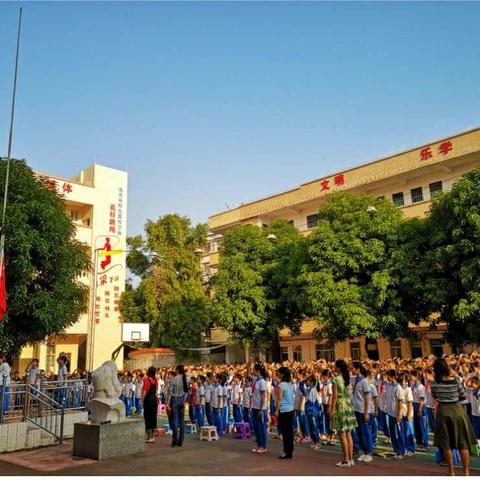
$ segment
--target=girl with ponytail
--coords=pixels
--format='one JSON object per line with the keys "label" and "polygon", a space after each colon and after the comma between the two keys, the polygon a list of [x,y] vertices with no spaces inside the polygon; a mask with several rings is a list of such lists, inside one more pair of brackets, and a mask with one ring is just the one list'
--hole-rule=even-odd
{"label": "girl with ponytail", "polygon": [[353,454],[353,445],[352,432],[357,426],[355,414],[350,398],[351,385],[350,384],[350,378],[348,366],[344,360],[336,360],[334,371],[336,375],[332,382],[332,396],[329,410],[331,417],[331,426],[332,430],[336,430],[340,438],[343,452],[343,460],[335,465],[341,467],[350,467],[354,465]]}
{"label": "girl with ponytail", "polygon": [[175,370],[176,375],[170,382],[168,391],[167,404],[171,411],[172,442],[171,447],[179,447],[183,446],[185,425],[184,417],[185,413],[185,402],[188,391],[188,386],[184,365],[178,365]]}

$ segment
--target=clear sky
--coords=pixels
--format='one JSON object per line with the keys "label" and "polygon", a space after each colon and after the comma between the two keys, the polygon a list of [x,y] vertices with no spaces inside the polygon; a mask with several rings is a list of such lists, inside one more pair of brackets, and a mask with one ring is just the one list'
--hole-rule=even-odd
{"label": "clear sky", "polygon": [[[129,235],[141,232],[146,219],[174,211],[191,217],[194,222],[206,221],[211,214],[296,185],[354,165],[480,125],[480,3],[378,3],[220,2],[166,3],[25,3],[24,16],[14,151],[14,156],[27,159],[34,169],[61,176],[72,176],[93,162],[129,170]],[[0,154],[6,154],[8,124],[18,2],[0,3]]]}

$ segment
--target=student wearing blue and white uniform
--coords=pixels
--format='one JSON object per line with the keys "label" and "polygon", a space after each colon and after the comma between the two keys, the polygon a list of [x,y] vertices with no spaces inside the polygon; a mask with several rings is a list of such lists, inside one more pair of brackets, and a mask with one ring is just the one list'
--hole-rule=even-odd
{"label": "student wearing blue and white uniform", "polygon": [[373,458],[372,454],[373,450],[372,439],[369,424],[370,414],[371,392],[370,384],[365,378],[365,370],[359,361],[354,361],[352,367],[352,371],[355,377],[352,383],[352,402],[358,426],[357,425],[356,431],[360,449],[360,456],[356,459],[360,462],[371,462]]}
{"label": "student wearing blue and white uniform", "polygon": [[251,405],[252,397],[252,380],[248,375],[244,381],[243,391],[242,396],[242,414],[243,422],[249,423],[251,432],[253,432],[253,422],[252,417],[250,414]]}
{"label": "student wearing blue and white uniform", "polygon": [[434,373],[430,370],[426,372],[425,379],[425,394],[426,400],[425,402],[427,410],[429,430],[434,433],[436,424],[435,419],[435,402],[433,397],[431,391],[430,385],[434,378],[433,374]]}
{"label": "student wearing blue and white uniform", "polygon": [[134,383],[134,394],[135,410],[137,415],[141,415],[143,412],[141,399],[144,380],[144,374],[140,373]]}
{"label": "student wearing blue and white uniform", "polygon": [[311,448],[318,450],[320,446],[319,440],[318,419],[320,411],[320,405],[316,386],[317,382],[315,376],[311,376],[307,379],[306,384],[307,390],[305,408],[305,415],[307,417],[310,435],[312,442]]}
{"label": "student wearing blue and white uniform", "polygon": [[233,381],[231,385],[232,389],[232,397],[231,402],[233,410],[233,414],[234,422],[239,423],[237,422],[242,422],[242,413],[241,409],[242,405],[242,394],[243,392],[241,382],[242,377],[239,373],[233,376]]}
{"label": "student wearing blue and white uniform", "polygon": [[414,433],[413,419],[414,415],[413,404],[413,396],[412,391],[408,383],[408,376],[406,372],[404,372],[399,375],[399,382],[403,389],[406,408],[406,413],[403,415],[401,428],[405,443],[406,451],[406,456],[410,456],[414,454],[415,450]]}
{"label": "student wearing blue and white uniform", "polygon": [[254,429],[256,437],[256,448],[252,449],[252,452],[262,454],[267,452],[267,433],[268,417],[267,390],[267,385],[265,379],[266,374],[263,366],[256,364],[253,369],[255,380],[252,388],[253,392],[252,397],[252,409],[251,413],[254,425]]}
{"label": "student wearing blue and white uniform", "polygon": [[213,377],[211,372],[208,372],[206,376],[205,389],[205,415],[209,426],[213,426],[214,424],[213,420],[213,416],[211,408],[211,398],[213,387]]}
{"label": "student wearing blue and white uniform", "polygon": [[11,369],[7,361],[6,355],[0,353],[0,387],[3,387],[4,391],[3,400],[3,409],[4,413],[8,412],[9,408],[10,396],[11,374]]}
{"label": "student wearing blue and white uniform", "polygon": [[421,373],[414,369],[410,374],[410,386],[412,390],[413,400],[413,410],[414,418],[413,416],[414,432],[418,451],[427,451],[429,442],[428,431],[428,414],[426,404],[426,394],[425,387],[421,382]]}
{"label": "student wearing blue and white uniform", "polygon": [[309,442],[309,433],[308,424],[305,413],[306,391],[305,383],[304,382],[305,370],[299,370],[296,375],[296,382],[294,385],[294,407],[296,420],[294,424],[300,429],[301,438],[300,436],[300,442],[305,443]]}
{"label": "student wearing blue and white uniform", "polygon": [[200,428],[204,426],[205,412],[205,383],[206,379],[204,375],[200,375],[197,379],[197,386],[195,402],[196,402],[195,407],[195,415],[198,426]]}
{"label": "student wearing blue and white uniform", "polygon": [[391,435],[392,446],[395,453],[395,458],[401,460],[405,458],[406,448],[401,428],[402,420],[407,412],[405,400],[404,391],[400,384],[397,383],[397,372],[393,369],[388,371],[387,378],[391,385],[388,392],[387,401],[388,401],[387,408],[390,435]]}
{"label": "student wearing blue and white uniform", "polygon": [[320,389],[320,398],[322,406],[321,413],[321,417],[320,430],[321,434],[327,436],[327,445],[333,445],[333,433],[330,428],[330,417],[328,412],[331,399],[333,391],[332,389],[331,374],[328,369],[324,369],[321,374]]}
{"label": "student wearing blue and white uniform", "polygon": [[122,385],[122,395],[121,397],[126,407],[126,415],[127,417],[131,416],[132,412],[133,385],[131,374],[127,374],[124,378]]}
{"label": "student wearing blue and white uniform", "polygon": [[231,391],[227,384],[227,377],[224,375],[222,375],[221,383],[222,387],[222,421],[223,425],[222,434],[225,434],[226,427],[229,423],[229,419],[230,415],[229,412],[230,408],[229,406]]}
{"label": "student wearing blue and white uniform", "polygon": [[377,389],[374,382],[372,380],[372,376],[370,371],[366,371],[366,379],[369,383],[370,387],[370,396],[371,398],[369,404],[369,428],[371,436],[372,447],[374,451],[377,445],[378,427],[379,397]]}

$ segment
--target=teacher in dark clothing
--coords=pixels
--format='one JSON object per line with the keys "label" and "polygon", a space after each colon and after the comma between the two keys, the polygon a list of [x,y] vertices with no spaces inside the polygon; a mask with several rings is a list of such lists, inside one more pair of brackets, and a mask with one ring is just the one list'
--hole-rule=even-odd
{"label": "teacher in dark clothing", "polygon": [[147,437],[146,440],[147,443],[154,443],[154,433],[157,428],[157,398],[156,394],[157,390],[156,369],[152,365],[147,371],[146,377],[144,378],[141,396],[143,407],[146,432]]}
{"label": "teacher in dark clothing", "polygon": [[176,367],[176,375],[170,382],[168,390],[167,404],[171,410],[172,443],[170,447],[179,447],[183,446],[185,425],[184,417],[185,413],[185,399],[188,392],[188,385],[183,364]]}

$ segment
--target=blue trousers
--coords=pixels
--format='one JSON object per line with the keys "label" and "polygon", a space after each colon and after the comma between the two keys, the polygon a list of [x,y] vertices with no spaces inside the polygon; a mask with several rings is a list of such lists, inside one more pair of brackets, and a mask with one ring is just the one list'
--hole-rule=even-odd
{"label": "blue trousers", "polygon": [[428,418],[428,422],[429,426],[431,432],[434,432],[435,428],[436,421],[435,418],[435,413],[434,408],[427,407]]}
{"label": "blue trousers", "polygon": [[477,440],[480,439],[480,417],[478,416],[472,415],[472,424],[474,432],[476,436]]}
{"label": "blue trousers", "polygon": [[203,405],[195,405],[195,418],[197,419],[197,423],[199,427],[200,428],[204,426],[205,424],[205,406]]}
{"label": "blue trousers", "polygon": [[130,398],[128,398],[123,395],[120,398],[124,403],[126,407],[126,417],[131,416],[132,403],[132,399]]}
{"label": "blue trousers", "polygon": [[355,411],[355,414],[358,426],[357,426],[356,430],[358,438],[360,450],[364,452],[369,455],[373,452],[372,440],[371,435],[369,424],[364,420],[364,414],[359,412]]}
{"label": "blue trousers", "polygon": [[308,415],[307,417],[309,430],[311,439],[314,444],[318,444],[319,440],[318,419],[318,417],[314,415]]}
{"label": "blue trousers", "polygon": [[406,451],[405,439],[401,428],[401,423],[398,423],[396,418],[388,414],[388,424],[391,437],[392,445],[394,452],[399,455],[405,455]]}
{"label": "blue trousers", "polygon": [[252,432],[253,434],[254,430],[253,419],[251,414],[250,413],[250,409],[246,407],[244,407],[243,406],[242,411],[243,422],[249,423],[251,433]]}
{"label": "blue trousers", "polygon": [[330,407],[326,404],[322,404],[321,419],[320,427],[320,431],[322,435],[329,435],[332,433],[330,429],[330,417],[328,413],[328,407]]}
{"label": "blue trousers", "polygon": [[372,414],[370,414],[369,417],[369,423],[368,423],[371,436],[372,448],[375,449],[377,444],[378,428],[377,418]]}
{"label": "blue trousers", "polygon": [[353,444],[353,447],[354,453],[359,453],[360,451],[360,444],[357,432],[357,429],[353,429],[351,432]]}
{"label": "blue trousers", "polygon": [[213,408],[213,417],[214,425],[216,426],[218,435],[223,437],[224,433],[224,429],[225,427],[223,415],[223,409],[221,408]]}
{"label": "blue trousers", "polygon": [[414,415],[413,421],[414,425],[414,429],[415,439],[418,446],[428,447],[429,438],[428,433],[428,416],[427,409],[425,405],[423,405],[421,418],[418,416],[419,408],[419,403],[413,403]]}
{"label": "blue trousers", "polygon": [[242,413],[238,404],[233,404],[233,414],[234,422],[238,423],[241,422],[242,422]]}
{"label": "blue trousers", "polygon": [[135,397],[135,409],[138,415],[142,414],[143,410],[142,408],[141,399],[137,397]]}
{"label": "blue trousers", "polygon": [[411,421],[408,420],[407,417],[402,417],[401,428],[402,434],[404,438],[406,450],[410,452],[415,452],[415,446],[414,433],[413,420]]}
{"label": "blue trousers", "polygon": [[212,409],[210,405],[210,403],[206,403],[205,406],[205,413],[207,422],[209,426],[213,426],[214,425],[213,418]]}
{"label": "blue trousers", "polygon": [[184,419],[185,413],[185,403],[183,397],[172,397],[170,402],[172,411],[171,415],[172,437],[172,445],[182,446],[184,439],[185,423]]}
{"label": "blue trousers", "polygon": [[296,426],[297,425],[300,427],[301,433],[304,438],[309,436],[309,432],[308,423],[304,412],[302,411],[295,411]]}
{"label": "blue trousers", "polygon": [[388,417],[386,413],[382,410],[379,409],[378,414],[378,426],[379,430],[381,430],[387,438],[390,438],[390,433],[388,425]]}
{"label": "blue trousers", "polygon": [[267,410],[263,410],[262,414],[263,415],[259,416],[259,409],[252,409],[252,416],[256,438],[256,442],[257,448],[267,448],[267,432],[268,418],[268,414]]}
{"label": "blue trousers", "polygon": [[9,411],[10,391],[10,386],[2,386],[4,387],[0,387],[4,389],[3,398],[3,409],[4,413],[8,412]]}

